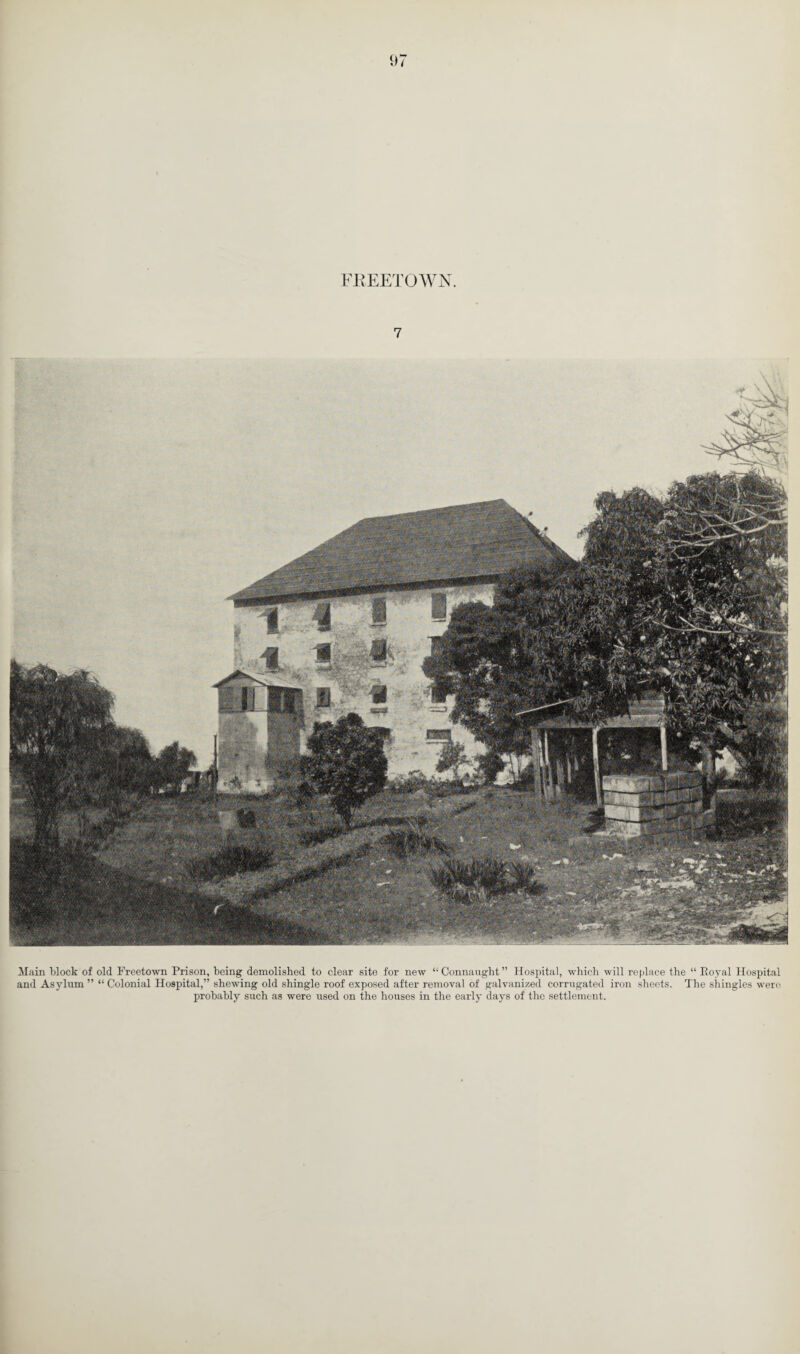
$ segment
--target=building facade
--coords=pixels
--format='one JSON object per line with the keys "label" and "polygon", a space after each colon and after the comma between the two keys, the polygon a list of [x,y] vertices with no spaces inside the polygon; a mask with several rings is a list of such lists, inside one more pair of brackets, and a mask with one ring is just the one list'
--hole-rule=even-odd
{"label": "building facade", "polygon": [[277,705],[278,698],[262,694],[270,688],[292,690],[300,753],[314,724],[358,712],[366,725],[383,730],[390,777],[416,770],[432,775],[444,745],[458,739],[468,756],[483,750],[467,731],[450,720],[452,702],[425,675],[421,666],[443,636],[455,607],[464,602],[492,603],[496,581],[512,567],[531,566],[550,571],[564,566],[570,558],[504,500],[364,520],[234,595],[234,673],[220,684],[219,790],[269,790],[292,771],[284,757],[279,773],[270,764],[266,717],[263,737],[252,737],[259,720],[248,701]]}

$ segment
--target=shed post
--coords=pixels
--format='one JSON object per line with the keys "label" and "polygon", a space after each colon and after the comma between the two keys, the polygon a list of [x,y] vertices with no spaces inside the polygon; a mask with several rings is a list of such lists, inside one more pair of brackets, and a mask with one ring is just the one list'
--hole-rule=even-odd
{"label": "shed post", "polygon": [[543,732],[543,744],[544,776],[545,798],[548,802],[553,802],[555,798],[552,769],[550,758],[549,734],[546,728]]}
{"label": "shed post", "polygon": [[600,772],[599,749],[599,727],[595,724],[592,728],[592,753],[596,800],[597,806],[603,808],[603,803],[602,784]]}
{"label": "shed post", "polygon": [[667,731],[665,724],[660,724],[660,734],[661,756],[662,771],[667,772],[669,768],[668,757]]}
{"label": "shed post", "polygon": [[554,761],[556,792],[556,799],[560,801],[564,796],[566,788],[566,773],[564,752],[563,735],[561,735],[554,744]]}
{"label": "shed post", "polygon": [[543,795],[543,790],[541,778],[541,765],[540,732],[534,725],[531,730],[531,750],[534,773],[534,794],[536,799],[541,799]]}

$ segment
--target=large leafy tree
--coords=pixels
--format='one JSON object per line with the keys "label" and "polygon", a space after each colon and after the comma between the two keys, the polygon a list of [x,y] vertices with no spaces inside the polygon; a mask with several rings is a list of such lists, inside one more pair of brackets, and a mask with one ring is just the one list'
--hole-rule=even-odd
{"label": "large leafy tree", "polygon": [[[786,680],[780,590],[770,578],[769,563],[776,541],[763,532],[755,540],[741,532],[718,539],[703,550],[676,554],[672,547],[671,516],[700,494],[717,494],[721,477],[716,473],[673,485],[665,499],[640,488],[597,496],[595,516],[584,531],[583,561],[555,577],[529,572],[510,575],[498,587],[493,607],[475,604],[455,609],[439,653],[424,664],[427,674],[455,694],[453,717],[494,750],[505,754],[524,748],[524,733],[515,714],[521,709],[571,697],[575,713],[593,720],[618,712],[632,693],[653,685],[665,694],[672,736],[699,744],[711,779],[715,750],[734,739],[753,702],[770,699]],[[738,493],[747,495],[747,481],[740,478]]]}
{"label": "large leafy tree", "polygon": [[337,720],[335,724],[327,722],[316,725],[308,738],[308,756],[304,758],[304,769],[318,790],[329,795],[332,806],[349,829],[354,813],[367,799],[380,791],[386,783],[388,764],[383,748],[383,736],[380,730],[367,728],[358,714],[350,713]]}
{"label": "large leafy tree", "polygon": [[83,780],[85,764],[96,755],[98,741],[111,724],[114,698],[92,673],[84,670],[63,674],[44,664],[25,666],[12,659],[10,681],[10,752],[12,765],[17,768],[27,787],[34,815],[35,849],[41,855],[57,847],[59,815]]}

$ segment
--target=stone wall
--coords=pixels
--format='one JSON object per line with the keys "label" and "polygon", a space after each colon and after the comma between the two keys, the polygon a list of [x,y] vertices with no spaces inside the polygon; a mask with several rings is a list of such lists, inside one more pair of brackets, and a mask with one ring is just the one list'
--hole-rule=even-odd
{"label": "stone wall", "polygon": [[609,831],[628,837],[662,837],[683,836],[699,837],[704,835],[702,777],[699,772],[667,772],[658,773],[605,775],[602,782],[606,824]]}

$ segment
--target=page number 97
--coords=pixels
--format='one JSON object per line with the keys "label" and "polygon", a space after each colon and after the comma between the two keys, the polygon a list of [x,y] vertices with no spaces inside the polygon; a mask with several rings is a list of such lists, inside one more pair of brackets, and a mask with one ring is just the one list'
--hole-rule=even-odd
{"label": "page number 97", "polygon": [[404,67],[407,55],[406,53],[401,53],[397,54],[391,54],[389,58],[390,66],[393,67]]}

